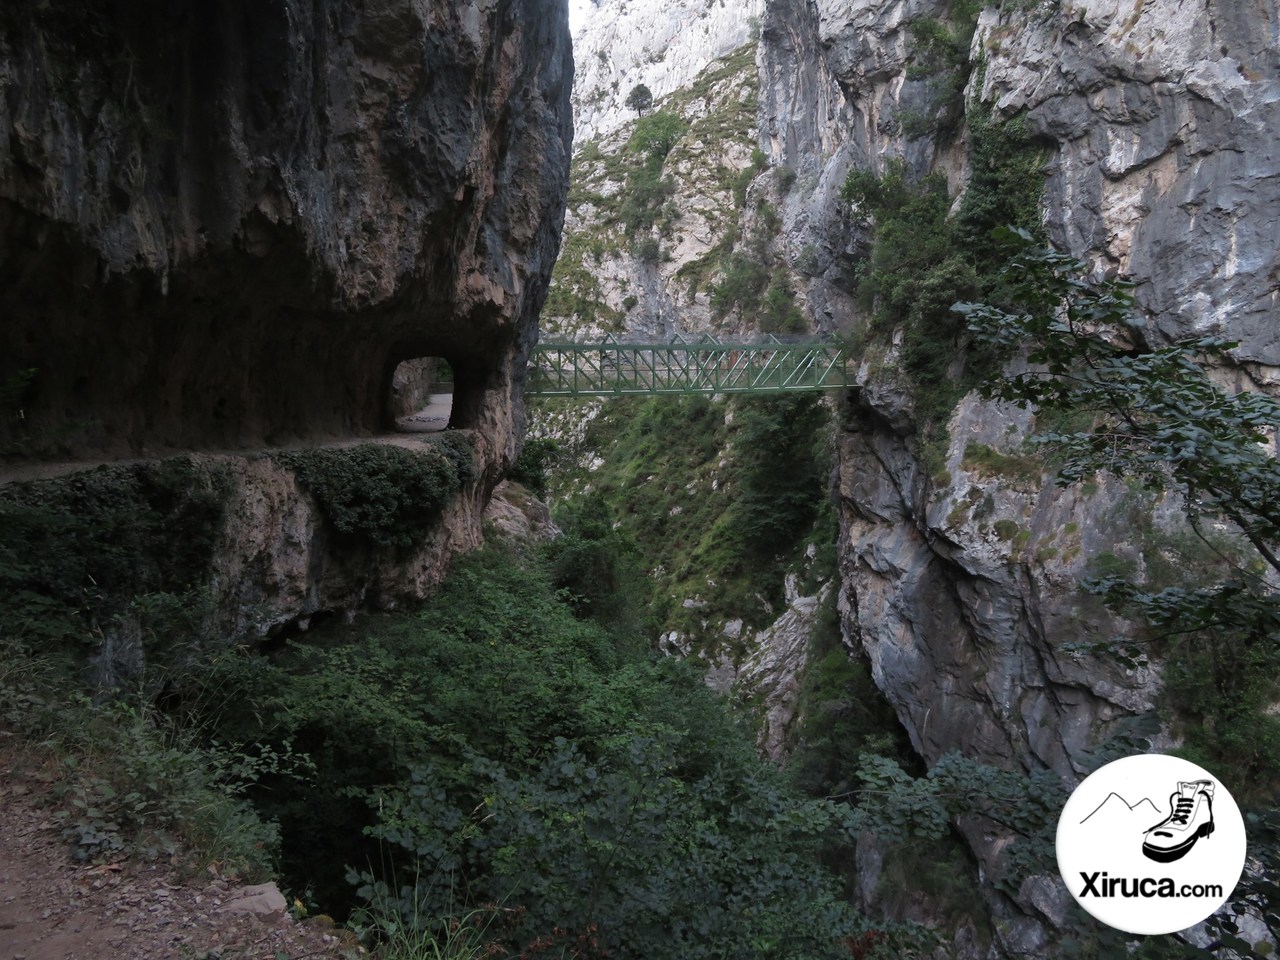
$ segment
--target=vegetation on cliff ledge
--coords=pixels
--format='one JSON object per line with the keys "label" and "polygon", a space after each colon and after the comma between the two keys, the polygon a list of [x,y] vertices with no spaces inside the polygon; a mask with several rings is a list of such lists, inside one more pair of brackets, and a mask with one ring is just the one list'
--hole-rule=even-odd
{"label": "vegetation on cliff ledge", "polygon": [[384,547],[409,548],[421,544],[447,504],[475,476],[474,455],[468,438],[453,431],[410,448],[382,443],[368,443],[350,447],[321,447],[275,454],[272,458],[293,470],[301,484],[314,496],[321,510],[338,534]]}
{"label": "vegetation on cliff ledge", "polygon": [[[223,520],[231,483],[228,473],[215,462],[177,457],[154,462],[111,465],[39,482],[9,484],[0,491],[0,594],[6,598],[0,609],[0,635],[39,647],[46,656],[81,652],[96,647],[102,636],[121,629],[135,630],[157,647],[168,615],[200,606],[192,600],[205,582]],[[188,631],[194,624],[178,617]]]}
{"label": "vegetation on cliff ledge", "polygon": [[824,545],[821,559],[829,576],[835,530],[826,487],[832,462],[830,412],[816,394],[717,399],[695,396],[614,400],[588,427],[578,456],[589,462],[584,470],[575,468],[563,456],[550,485],[567,529],[572,530],[582,516],[599,516],[629,543],[649,575],[635,585],[640,605],[648,611],[654,632],[677,631],[706,652],[725,639],[714,637],[725,620],[742,619],[749,627],[763,626],[783,612],[783,579],[811,541]]}
{"label": "vegetation on cliff ledge", "polygon": [[868,257],[858,269],[858,295],[873,317],[867,337],[885,342],[899,329],[903,335],[899,366],[913,385],[918,421],[927,438],[942,436],[945,420],[961,396],[992,371],[989,360],[967,348],[971,345],[962,319],[950,309],[957,300],[1002,299],[1001,270],[1013,248],[993,238],[992,230],[1009,225],[1039,232],[1040,201],[1044,183],[1042,151],[1019,118],[998,122],[985,107],[975,106],[968,117],[972,177],[957,206],[940,174],[914,178],[903,162],[890,160],[881,174],[859,169],[848,174],[842,193],[873,238]]}

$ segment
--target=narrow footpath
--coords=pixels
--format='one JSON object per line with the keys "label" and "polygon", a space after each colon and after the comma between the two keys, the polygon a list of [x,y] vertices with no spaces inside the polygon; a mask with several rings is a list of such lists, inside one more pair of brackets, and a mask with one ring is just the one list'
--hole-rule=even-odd
{"label": "narrow footpath", "polygon": [[188,450],[167,447],[150,452],[144,456],[74,461],[42,461],[7,464],[0,463],[0,484],[48,479],[107,464],[147,462],[184,454],[231,457],[242,457],[293,449],[316,447],[346,447],[366,443],[404,443],[412,440],[413,435],[445,431],[448,426],[452,408],[452,394],[433,394],[425,407],[415,413],[395,420],[396,431],[352,437],[280,444],[266,447],[242,449],[231,448]]}
{"label": "narrow footpath", "polygon": [[296,922],[285,909],[284,899],[272,884],[248,888],[210,874],[187,879],[169,864],[128,861],[99,864],[73,863],[50,812],[35,802],[26,785],[0,778],[0,960],[302,960],[306,958],[352,958],[363,953],[346,934],[321,921]]}

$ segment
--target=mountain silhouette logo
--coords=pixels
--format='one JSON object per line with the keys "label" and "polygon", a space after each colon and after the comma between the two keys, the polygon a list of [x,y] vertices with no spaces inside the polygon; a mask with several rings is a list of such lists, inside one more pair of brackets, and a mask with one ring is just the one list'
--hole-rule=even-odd
{"label": "mountain silhouette logo", "polygon": [[1103,819],[1114,819],[1118,817],[1148,817],[1157,818],[1160,814],[1159,809],[1151,799],[1145,797],[1135,803],[1130,803],[1117,793],[1111,792],[1099,806],[1085,817],[1081,822],[1085,823],[1095,817],[1100,819],[1096,823]]}
{"label": "mountain silhouette logo", "polygon": [[1211,835],[1214,830],[1212,801],[1215,785],[1211,780],[1180,781],[1169,799],[1168,812],[1164,813],[1148,796],[1133,803],[1117,792],[1110,792],[1102,803],[1081,820],[1081,824],[1107,825],[1112,828],[1129,829],[1143,837],[1142,852],[1147,858],[1160,862],[1170,862],[1180,859],[1192,850],[1198,840]]}
{"label": "mountain silhouette logo", "polygon": [[1202,921],[1226,902],[1242,873],[1246,847],[1243,818],[1228,790],[1207,771],[1181,758],[1149,753],[1113,761],[1091,774],[1073,791],[1058,820],[1057,859],[1064,881],[1077,902],[1096,919],[1123,931],[1141,934],[1161,934],[1182,931]]}

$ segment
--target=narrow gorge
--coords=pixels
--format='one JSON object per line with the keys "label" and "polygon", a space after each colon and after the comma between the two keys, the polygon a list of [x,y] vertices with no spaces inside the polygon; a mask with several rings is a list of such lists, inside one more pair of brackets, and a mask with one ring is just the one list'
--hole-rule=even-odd
{"label": "narrow gorge", "polygon": [[[1271,0],[678,0],[277,0],[172,8],[145,0],[15,0],[0,12],[0,767],[14,784],[65,765],[49,803],[74,858],[99,864],[137,858],[281,883],[298,913],[334,914],[381,956],[983,958],[1269,956],[1279,941],[1280,668],[1270,494],[1277,425],[1264,405],[1227,441],[1210,435],[1201,380],[1227,397],[1275,397],[1280,367],[1280,8]],[[1212,770],[1240,801],[1250,830],[1244,882],[1215,917],[1178,933],[1136,939],[1095,922],[1070,896],[1053,860],[1056,819],[1073,787],[1109,759],[1169,752]],[[853,383],[844,390],[559,399],[534,395],[537,343],[700,339],[750,346],[767,337],[838,344]],[[1100,374],[1041,393],[1060,356],[1011,332],[1042,317],[1045,338],[1069,329]],[[409,432],[404,419],[448,390],[442,430]],[[1196,340],[1164,395],[1156,360]]]}
{"label": "narrow gorge", "polygon": [[[1058,462],[1028,439],[1065,425],[981,396],[976,387],[993,372],[949,309],[953,302],[988,295],[1004,257],[986,237],[994,226],[1017,225],[1083,260],[1094,281],[1130,276],[1152,347],[1206,334],[1238,343],[1211,373],[1226,390],[1270,390],[1277,286],[1275,244],[1276,9],[1121,3],[743,3],[747,41],[655,101],[651,115],[635,119],[616,101],[634,84],[670,84],[671,67],[627,45],[615,71],[575,91],[591,139],[577,143],[565,238],[543,329],[590,339],[609,332],[644,339],[680,333],[809,332],[846,337],[862,360],[858,387],[833,411],[839,636],[854,668],[863,663],[927,769],[955,756],[1068,787],[1100,763],[1110,744],[1141,743],[1230,765],[1246,779],[1273,766],[1272,721],[1191,692],[1211,683],[1202,655],[1170,647],[1174,661],[1117,656],[1103,648],[1144,634],[1141,624],[1081,589],[1092,578],[1123,573],[1156,587],[1231,575],[1212,552],[1231,539],[1230,525],[1213,527],[1221,542],[1205,545],[1189,533],[1178,499],[1107,473],[1070,486],[1055,484]],[[709,682],[762,710],[761,745],[805,767],[807,739],[820,741],[833,716],[814,695],[829,642],[811,615],[797,628],[796,585],[807,579],[813,606],[832,596],[808,571],[824,544],[821,523],[803,536],[785,601],[761,610],[720,581],[704,540],[689,550],[679,524],[689,495],[722,499],[716,517],[732,517],[735,402],[714,409],[707,437],[721,452],[668,486],[667,499],[621,487],[618,475],[649,484],[673,468],[666,448],[630,463],[606,401],[582,439],[552,404],[533,427],[582,451],[562,481],[566,497],[601,488],[616,503],[618,522],[637,531],[662,566],[689,562],[706,579],[659,577],[681,605],[666,615],[670,649],[705,659]],[[883,846],[860,847],[859,887],[868,907],[900,918],[950,910],[949,897],[983,919],[961,932],[949,955],[1045,955],[1069,919],[1052,875],[991,885],[980,908],[960,888],[1004,875],[1010,829],[982,816],[956,820],[966,850],[949,882],[936,876],[906,898]],[[667,114],[675,135],[660,168],[666,193],[639,216],[647,125]],[[576,43],[591,51],[623,16],[637,18],[645,5],[601,3],[588,14]],[[691,37],[706,29],[706,10],[688,7]],[[1254,701],[1269,716],[1275,690]]]}

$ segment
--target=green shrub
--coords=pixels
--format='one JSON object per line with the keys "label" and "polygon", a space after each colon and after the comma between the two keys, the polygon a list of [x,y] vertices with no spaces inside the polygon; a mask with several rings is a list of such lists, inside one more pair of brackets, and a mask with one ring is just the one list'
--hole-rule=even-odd
{"label": "green shrub", "polygon": [[0,593],[7,599],[0,611],[0,632],[16,639],[30,638],[64,649],[66,642],[98,645],[101,632],[121,622],[135,597],[167,595],[186,597],[205,583],[232,485],[225,468],[180,457],[151,463],[105,466],[49,480],[6,485],[0,493]]}
{"label": "green shrub", "polygon": [[804,315],[796,305],[793,291],[777,275],[763,295],[758,321],[760,329],[765,332],[778,333],[803,333],[807,327]]}
{"label": "green shrub", "polygon": [[634,233],[651,229],[657,222],[665,203],[676,192],[676,184],[673,179],[663,176],[661,162],[647,162],[632,170],[629,176],[618,215],[620,221],[629,232]]}
{"label": "green shrub", "polygon": [[[504,904],[511,912],[496,949],[515,956],[586,935],[587,951],[574,956],[688,960],[729,956],[840,957],[840,938],[851,933],[853,917],[814,858],[816,840],[835,826],[830,805],[791,798],[772,772],[757,762],[729,761],[699,773],[687,771],[680,751],[663,738],[632,734],[598,757],[572,742],[559,741],[531,771],[522,773],[476,755],[469,760],[465,777],[471,788],[451,801],[451,776],[426,763],[415,770],[412,785],[379,795],[384,813],[377,833],[417,862],[418,883],[399,896],[400,917],[455,915],[466,910],[466,902]],[[396,899],[387,884],[365,871],[361,893],[373,900]]]}
{"label": "green shrub", "polygon": [[866,665],[854,657],[841,641],[839,618],[834,589],[821,609],[821,617],[812,634],[797,705],[798,723],[794,745],[786,769],[793,782],[810,797],[847,796],[858,788],[855,775],[862,753],[884,754],[905,760],[911,755],[910,746],[892,708],[874,682]]}
{"label": "green shrub", "polygon": [[597,494],[584,497],[566,506],[557,516],[563,533],[546,547],[553,584],[578,618],[589,618],[605,626],[620,630],[637,630],[639,622],[640,593],[644,586],[637,545],[626,534],[614,529],[603,497]]}
{"label": "green shrub", "polygon": [[662,255],[660,242],[655,237],[645,236],[638,239],[634,244],[633,251],[637,259],[644,263],[651,264],[659,263]]}
{"label": "green shrub", "polygon": [[[738,618],[755,627],[775,617],[782,600],[783,575],[820,517],[830,460],[827,409],[812,395],[793,394],[718,402],[695,396],[611,401],[607,411],[587,428],[585,447],[609,452],[602,467],[591,475],[592,488],[605,501],[608,522],[636,543],[642,567],[651,573],[636,586],[661,630],[678,630],[707,645],[723,642],[705,631],[704,621]],[[557,516],[566,517],[575,507],[571,499]]]}
{"label": "green shrub", "polygon": [[72,706],[85,726],[81,749],[65,758],[66,777],[55,788],[61,806],[54,812],[77,860],[95,860],[125,851],[148,858],[184,859],[194,873],[215,861],[223,874],[261,881],[271,874],[279,838],[274,824],[263,821],[239,795],[245,785],[234,774],[240,759],[232,749],[197,747],[193,738],[146,711],[117,702],[97,707],[86,705]]}
{"label": "green shrub", "polygon": [[1011,224],[1039,231],[1039,211],[1044,182],[1042,149],[1027,133],[1020,118],[999,125],[986,107],[977,106],[968,117],[974,173],[953,219],[945,179],[936,175],[913,179],[903,162],[891,159],[880,177],[867,170],[850,171],[841,193],[875,235],[870,254],[859,270],[858,296],[873,313],[873,332],[883,337],[897,327],[905,329],[900,363],[914,385],[917,413],[927,443],[940,443],[950,411],[963,393],[992,373],[989,355],[969,352],[964,319],[950,309],[953,303],[984,296],[1003,297],[1000,269],[1015,246],[992,235],[996,229]]}
{"label": "green shrub", "polygon": [[1274,645],[1222,631],[1211,631],[1176,645],[1165,659],[1162,711],[1177,733],[1185,738],[1185,744],[1178,752],[1188,759],[1214,769],[1231,769],[1235,780],[1233,791],[1242,804],[1272,806],[1280,789],[1280,720],[1273,707],[1280,698],[1280,653]]}
{"label": "green shrub", "polygon": [[295,472],[299,482],[314,496],[322,512],[340,534],[386,547],[410,548],[421,543],[464,481],[474,472],[473,457],[468,441],[459,434],[446,434],[441,440],[410,449],[396,445],[368,443],[352,447],[334,447],[276,454],[275,459]]}
{"label": "green shrub", "polygon": [[544,498],[547,493],[547,475],[548,467],[554,464],[559,454],[559,442],[551,438],[527,438],[520,455],[507,473],[507,478],[521,484],[539,496]]}
{"label": "green shrub", "polygon": [[636,120],[626,148],[629,152],[643,155],[647,165],[655,163],[660,166],[689,127],[677,114],[665,110],[655,112]]}
{"label": "green shrub", "polygon": [[758,257],[740,252],[734,254],[729,260],[723,278],[712,287],[710,294],[711,306],[717,315],[722,316],[738,306],[746,315],[755,312],[759,307],[762,295],[770,279],[770,273]]}
{"label": "green shrub", "polygon": [[1001,476],[1018,483],[1039,485],[1043,477],[1043,463],[1041,459],[1029,454],[1019,455],[1002,453],[985,444],[979,443],[968,443],[965,448],[962,461],[963,466],[985,476]]}
{"label": "green shrub", "polygon": [[968,111],[969,147],[972,175],[955,217],[955,241],[984,277],[983,287],[994,290],[999,269],[1008,261],[1013,249],[1011,245],[993,235],[996,228],[1014,226],[1022,228],[1038,239],[1043,237],[1040,215],[1045,182],[1045,149],[1028,133],[1025,117],[1017,116],[1002,123],[995,119],[989,106],[979,105]]}
{"label": "green shrub", "polygon": [[[0,636],[0,742],[6,743],[8,761],[59,771],[50,796],[54,817],[76,860],[95,861],[126,855],[164,859],[196,874],[215,862],[223,876],[264,880],[276,859],[278,835],[273,824],[258,817],[242,796],[245,788],[261,771],[305,767],[301,758],[252,750],[246,753],[236,745],[200,743],[198,732],[158,712],[144,696],[122,692],[96,703],[83,693],[75,666],[38,656],[13,639]],[[180,672],[170,668],[165,676],[171,693],[182,685]],[[188,650],[188,670],[199,669]]]}
{"label": "green shrub", "polygon": [[[649,230],[662,220],[664,236],[680,213],[675,209],[667,210],[667,202],[676,192],[675,180],[663,176],[664,163],[669,153],[687,130],[687,125],[675,113],[659,111],[637,120],[626,148],[626,154],[634,158],[627,170],[626,181],[617,218],[627,231],[633,234]],[[637,255],[649,262],[657,262],[657,250],[652,250],[652,257],[641,256],[637,248]]]}
{"label": "green shrub", "polygon": [[821,839],[837,840],[832,808],[800,800],[754,752],[749,731],[739,726],[688,664],[650,656],[639,635],[578,619],[553,587],[550,565],[497,550],[461,558],[437,595],[417,614],[379,617],[310,636],[308,645],[292,644],[273,660],[244,656],[205,675],[211,690],[236,689],[234,705],[192,693],[210,708],[201,726],[220,740],[306,754],[314,764],[314,783],[268,771],[249,792],[263,815],[279,821],[285,872],[298,883],[311,883],[326,909],[342,914],[354,889],[345,887],[345,864],[358,871],[365,900],[385,908],[374,925],[437,930],[430,918],[458,917],[496,903],[506,911],[492,926],[491,937],[521,948],[559,927],[576,935],[595,925],[601,945],[619,956],[709,955],[754,937],[809,945],[818,957],[833,951],[848,918],[811,851]]}
{"label": "green shrub", "polygon": [[785,554],[809,533],[824,495],[830,461],[825,432],[826,412],[816,394],[798,393],[745,399],[738,407],[735,444],[738,462],[738,483],[732,509],[733,527],[744,547],[761,559],[770,560]]}
{"label": "green shrub", "polygon": [[796,261],[796,271],[806,277],[816,277],[821,273],[818,249],[812,243],[807,243],[801,249]]}

